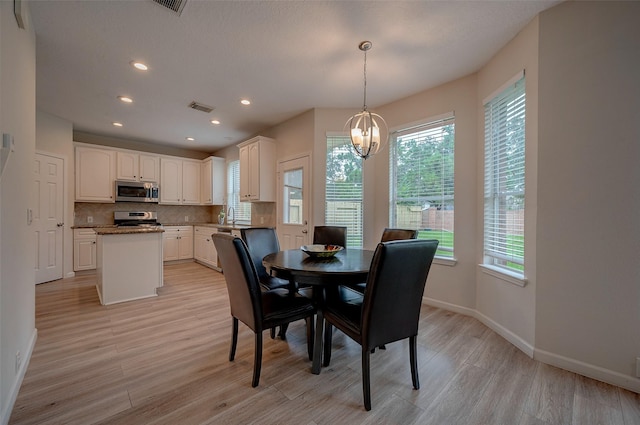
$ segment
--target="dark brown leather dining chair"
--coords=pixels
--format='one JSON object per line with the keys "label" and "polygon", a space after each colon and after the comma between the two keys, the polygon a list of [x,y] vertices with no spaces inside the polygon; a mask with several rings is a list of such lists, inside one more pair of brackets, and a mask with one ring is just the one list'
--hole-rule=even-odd
{"label": "dark brown leather dining chair", "polygon": [[371,410],[370,371],[370,352],[376,347],[408,338],[411,374],[414,389],[419,389],[419,383],[417,363],[417,343],[418,325],[423,294],[428,275],[438,244],[438,240],[402,240],[400,241],[382,242],[377,246],[367,280],[366,289],[363,298],[348,299],[328,293],[325,305],[323,309],[325,322],[324,347],[324,366],[330,365],[332,327],[336,327],[361,346],[362,379],[365,410]]}
{"label": "dark brown leather dining chair", "polygon": [[386,242],[396,240],[416,239],[418,234],[417,230],[410,229],[388,228],[384,228],[381,238],[381,242]]}
{"label": "dark brown leather dining chair", "polygon": [[270,276],[262,263],[262,259],[268,254],[280,251],[279,241],[275,229],[270,227],[251,228],[241,229],[241,236],[247,247],[252,261],[256,269],[260,283],[266,290],[278,288],[285,288],[289,287],[289,281],[275,277]]}
{"label": "dark brown leather dining chair", "polygon": [[315,307],[310,299],[291,292],[283,288],[278,288],[265,291],[261,290],[257,273],[245,243],[242,239],[226,234],[214,233],[212,237],[221,262],[228,291],[232,321],[232,336],[229,361],[233,361],[235,356],[238,334],[238,324],[240,320],[255,333],[255,347],[252,386],[256,387],[259,383],[262,357],[262,331],[290,323],[305,318],[307,325],[307,334],[308,356],[312,359],[313,347],[313,326]]}
{"label": "dark brown leather dining chair", "polygon": [[[418,234],[417,230],[408,229],[390,228],[384,228],[381,238],[381,242],[385,242],[397,240],[416,239]],[[352,285],[348,287],[361,294],[364,294],[366,283],[359,283]]]}
{"label": "dark brown leather dining chair", "polygon": [[[267,290],[279,288],[288,288],[294,291],[296,290],[295,286],[291,287],[290,281],[270,276],[262,263],[262,259],[268,254],[280,251],[280,247],[276,231],[273,227],[254,227],[252,228],[241,229],[241,236],[247,247],[252,261],[258,274],[259,281],[263,289]],[[279,335],[282,339],[286,339],[286,335],[287,325],[281,326]],[[271,328],[271,338],[275,338],[275,328]]]}
{"label": "dark brown leather dining chair", "polygon": [[347,239],[347,228],[343,226],[314,226],[313,244],[336,245],[346,247]]}

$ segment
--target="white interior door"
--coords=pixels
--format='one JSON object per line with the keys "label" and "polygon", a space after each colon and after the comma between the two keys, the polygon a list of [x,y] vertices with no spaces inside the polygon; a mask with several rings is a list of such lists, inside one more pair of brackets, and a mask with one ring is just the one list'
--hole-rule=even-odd
{"label": "white interior door", "polygon": [[64,159],[38,153],[35,156],[34,171],[35,203],[32,215],[32,223],[35,233],[36,256],[35,261],[36,283],[41,283],[62,278],[63,270],[63,219]]}
{"label": "white interior door", "polygon": [[310,242],[309,238],[310,204],[310,158],[309,155],[278,163],[278,220],[277,231],[281,249],[296,249]]}

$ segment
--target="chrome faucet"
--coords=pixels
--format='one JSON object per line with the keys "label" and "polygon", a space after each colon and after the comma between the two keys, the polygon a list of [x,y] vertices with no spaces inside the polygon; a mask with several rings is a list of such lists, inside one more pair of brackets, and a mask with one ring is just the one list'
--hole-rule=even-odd
{"label": "chrome faucet", "polygon": [[229,219],[231,219],[231,222],[234,227],[236,223],[235,215],[235,211],[233,207],[231,205],[228,209],[227,214],[227,224],[229,223]]}

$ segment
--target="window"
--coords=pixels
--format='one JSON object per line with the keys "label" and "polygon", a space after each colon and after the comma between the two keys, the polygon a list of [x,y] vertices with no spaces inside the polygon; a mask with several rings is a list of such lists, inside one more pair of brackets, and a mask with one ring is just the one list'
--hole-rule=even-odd
{"label": "window", "polygon": [[347,226],[347,247],[361,248],[363,244],[363,232],[362,228],[363,216],[363,210],[362,159],[353,152],[349,135],[338,135],[334,136],[327,136],[327,148],[325,196],[325,225]]}
{"label": "window", "polygon": [[300,169],[288,170],[284,172],[283,177],[284,182],[283,205],[283,224],[303,224],[304,211],[303,210],[304,206],[303,177],[303,170],[301,167]]}
{"label": "window", "polygon": [[[240,202],[240,162],[237,160],[229,163],[227,173],[227,208],[233,208],[233,216],[238,224],[251,224],[251,202]],[[227,217],[227,220],[231,220],[233,217]]]}
{"label": "window", "polygon": [[485,104],[484,209],[484,264],[517,274],[524,274],[524,220],[525,198],[525,80],[522,74],[518,80]]}
{"label": "window", "polygon": [[439,239],[439,244],[436,256],[453,259],[454,255],[454,155],[455,129],[454,118],[450,113],[441,118],[400,130],[392,133],[390,148],[390,219],[391,227],[417,229],[419,239]]}

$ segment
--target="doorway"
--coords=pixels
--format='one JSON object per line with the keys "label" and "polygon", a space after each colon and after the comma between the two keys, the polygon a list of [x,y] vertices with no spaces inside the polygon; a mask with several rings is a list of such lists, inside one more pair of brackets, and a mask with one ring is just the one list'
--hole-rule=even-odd
{"label": "doorway", "polygon": [[295,249],[310,243],[309,237],[308,226],[310,219],[311,202],[310,183],[310,154],[283,161],[278,164],[278,200],[277,204],[278,224],[277,228],[281,249]]}

